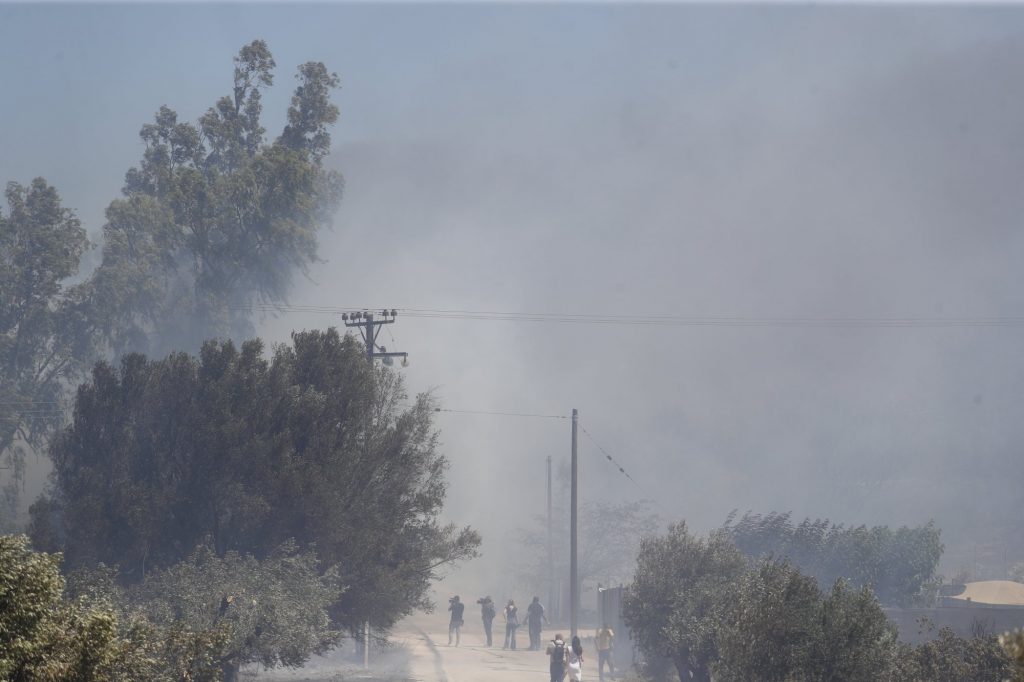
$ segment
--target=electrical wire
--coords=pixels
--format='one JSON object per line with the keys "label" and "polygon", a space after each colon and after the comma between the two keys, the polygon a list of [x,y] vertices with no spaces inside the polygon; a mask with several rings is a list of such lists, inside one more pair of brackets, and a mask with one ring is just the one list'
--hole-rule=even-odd
{"label": "electrical wire", "polygon": [[[907,317],[785,316],[696,316],[609,314],[577,314],[417,308],[395,308],[401,316],[414,318],[571,324],[635,326],[694,327],[767,327],[790,328],[948,328],[971,327],[1024,327],[1024,316],[946,317],[911,316]],[[384,308],[259,303],[247,307],[234,309],[270,313],[308,313],[333,315],[380,310]]]}
{"label": "electrical wire", "polygon": [[530,418],[557,419],[568,419],[567,415],[555,415],[528,413],[508,412],[473,410],[465,410],[441,408],[432,408],[436,412],[482,415]]}
{"label": "electrical wire", "polygon": [[577,424],[580,429],[597,449],[605,456],[606,461],[610,462],[618,471],[633,483],[638,488],[645,498],[651,500],[664,511],[665,509],[657,499],[647,493],[645,488],[638,483],[626,470],[594,437],[578,419]]}

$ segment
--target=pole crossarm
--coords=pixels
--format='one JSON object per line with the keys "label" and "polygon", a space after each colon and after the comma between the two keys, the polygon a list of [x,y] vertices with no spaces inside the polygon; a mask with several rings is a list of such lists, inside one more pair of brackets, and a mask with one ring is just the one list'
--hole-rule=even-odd
{"label": "pole crossarm", "polygon": [[385,364],[391,364],[391,358],[401,358],[406,361],[409,353],[404,352],[388,352],[386,348],[376,343],[379,327],[388,324],[393,324],[396,320],[397,313],[395,309],[390,310],[385,309],[380,311],[380,316],[368,311],[355,312],[342,314],[342,321],[347,328],[358,328],[366,347],[367,359],[372,365],[375,359],[383,359]]}

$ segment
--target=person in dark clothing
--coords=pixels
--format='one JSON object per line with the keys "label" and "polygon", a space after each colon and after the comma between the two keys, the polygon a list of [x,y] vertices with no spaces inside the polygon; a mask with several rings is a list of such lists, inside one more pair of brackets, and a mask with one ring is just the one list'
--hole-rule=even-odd
{"label": "person in dark clothing", "polygon": [[542,623],[546,622],[545,609],[539,601],[539,597],[534,596],[532,602],[527,609],[527,619],[530,641],[530,650],[534,650],[539,651],[541,647],[541,637]]}
{"label": "person in dark clothing", "polygon": [[496,615],[496,608],[490,596],[485,597],[477,600],[477,603],[481,605],[481,614],[488,647],[492,646],[492,623]]}
{"label": "person in dark clothing", "polygon": [[561,634],[556,634],[555,638],[548,646],[546,652],[550,660],[550,682],[563,682],[566,672],[566,665],[568,658],[568,651],[564,640]]}
{"label": "person in dark clothing", "polygon": [[460,642],[461,628],[463,624],[463,617],[465,605],[461,602],[459,596],[457,595],[450,599],[450,605],[448,609],[451,613],[451,617],[449,627],[449,639],[448,646],[452,646],[452,639],[453,633],[455,638],[455,646],[458,646]]}
{"label": "person in dark clothing", "polygon": [[504,649],[516,650],[516,638],[515,634],[519,624],[518,617],[518,609],[511,598],[503,612],[506,625],[506,631]]}

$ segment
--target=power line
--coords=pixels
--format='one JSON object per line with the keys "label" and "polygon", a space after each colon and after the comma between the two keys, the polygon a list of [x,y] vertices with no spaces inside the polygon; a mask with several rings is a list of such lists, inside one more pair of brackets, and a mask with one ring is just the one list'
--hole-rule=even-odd
{"label": "power line", "polygon": [[471,410],[465,410],[441,408],[433,408],[435,412],[440,412],[481,415],[519,417],[526,418],[561,419],[568,419],[567,415],[555,415],[528,413],[493,411]]}
{"label": "power line", "polygon": [[[418,308],[396,308],[396,312],[406,317],[463,320],[600,325],[674,327],[765,327],[788,328],[925,328],[1024,327],[1024,316],[970,316],[948,317],[912,316],[900,317],[796,316],[693,316],[614,314],[578,314]],[[312,305],[272,304],[255,304],[238,310],[275,313],[308,313],[334,315],[376,309],[371,307],[343,307]]]}
{"label": "power line", "polygon": [[664,508],[657,499],[650,495],[626,470],[594,437],[585,427],[582,423],[578,423],[579,427],[591,442],[605,457],[607,461],[617,468],[619,472],[632,482],[641,492],[646,498],[651,500],[664,510]]}

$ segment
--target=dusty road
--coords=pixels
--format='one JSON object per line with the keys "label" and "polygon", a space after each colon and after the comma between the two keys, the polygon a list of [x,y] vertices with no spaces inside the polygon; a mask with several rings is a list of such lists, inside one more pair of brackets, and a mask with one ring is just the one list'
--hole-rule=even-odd
{"label": "dusty road", "polygon": [[[443,621],[438,628],[437,616],[412,617],[400,624],[389,640],[395,645],[386,653],[376,652],[371,658],[370,671],[363,671],[350,650],[333,652],[325,657],[316,657],[300,670],[248,671],[247,678],[259,681],[320,682],[498,682],[545,682],[549,679],[547,659],[543,651],[529,651],[524,648],[514,651],[503,651],[499,634],[504,635],[504,626],[498,627],[500,620],[495,623],[495,647],[486,648],[481,623],[468,622],[459,647],[447,647],[447,630]],[[528,639],[523,628],[522,636],[517,638],[521,644]],[[555,633],[545,632],[546,639]]]}
{"label": "dusty road", "polygon": [[464,634],[460,646],[447,647],[447,632],[443,630],[431,632],[417,630],[404,633],[406,646],[411,655],[410,662],[410,676],[418,682],[478,682],[483,681],[506,682],[546,682],[548,678],[546,658],[543,651],[538,652],[521,649],[514,651],[503,650],[496,638],[494,647],[486,647],[482,632],[469,632]]}

